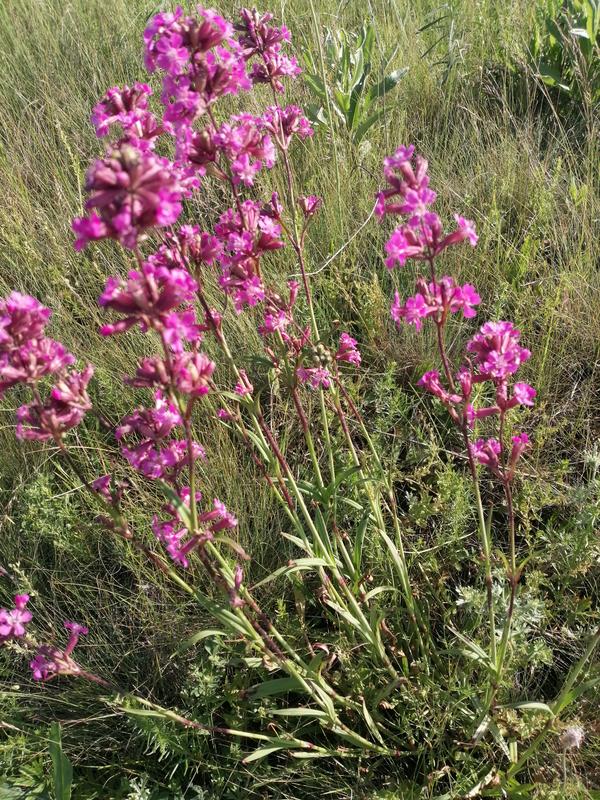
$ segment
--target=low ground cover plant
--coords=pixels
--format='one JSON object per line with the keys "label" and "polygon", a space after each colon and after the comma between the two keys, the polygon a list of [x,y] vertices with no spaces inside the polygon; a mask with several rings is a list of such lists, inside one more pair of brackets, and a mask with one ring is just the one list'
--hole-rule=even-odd
{"label": "low ground cover plant", "polygon": [[[333,759],[375,773],[382,763],[430,797],[527,796],[526,769],[553,736],[565,754],[581,745],[583,732],[569,717],[571,705],[597,684],[588,674],[600,631],[585,630],[584,643],[553,690],[531,694],[522,642],[528,621],[527,573],[535,570],[536,551],[524,547],[515,495],[536,476],[527,460],[530,445],[527,412],[536,402],[536,389],[517,376],[530,357],[526,336],[507,320],[473,321],[482,298],[473,284],[458,282],[438,266],[453,248],[477,246],[475,223],[457,213],[451,222],[438,217],[426,159],[411,146],[398,146],[383,162],[383,186],[373,201],[382,226],[397,218],[384,249],[390,284],[409,263],[417,266],[414,295],[393,290],[390,316],[397,327],[432,328],[435,344],[429,368],[417,384],[431,399],[432,431],[439,421],[449,451],[471,483],[470,568],[437,584],[406,552],[405,515],[385,451],[354,390],[364,365],[357,338],[316,317],[307,247],[323,203],[305,190],[295,170],[293,151],[314,133],[301,107],[285,103],[286,87],[301,71],[290,50],[290,32],[267,15],[245,8],[234,22],[200,7],[190,17],[180,10],[154,15],[144,31],[145,67],[161,80],[156,103],[148,83],[111,88],[93,109],[92,122],[106,150],[87,171],[85,213],[72,222],[78,251],[112,239],[132,259],[128,273],[109,277],[98,302],[105,316],[102,337],[141,337],[142,357],[124,384],[138,391],[141,404],[113,428],[91,397],[95,366],[75,367],[76,357],[46,333],[51,311],[37,298],[14,291],[0,303],[0,391],[26,399],[16,410],[16,436],[51,446],[54,457],[77,475],[105,532],[137,551],[161,582],[172,583],[172,598],[189,597],[212,623],[189,638],[188,649],[209,639],[224,642],[236,677],[223,678],[223,705],[205,716],[185,714],[179,703],[167,706],[88,667],[76,648],[93,627],[94,620],[65,620],[66,640],[36,624],[37,605],[24,590],[0,614],[0,639],[7,648],[28,660],[34,680],[44,684],[69,679],[95,683],[99,698],[120,713],[183,728],[192,738],[240,741],[239,762]],[[203,462],[212,458],[200,435],[209,426],[222,426],[271,493],[287,559],[257,580],[237,533],[241,523],[226,497],[212,498],[202,489]],[[91,419],[115,439],[119,451],[101,475],[89,481],[70,445],[72,434]],[[259,347],[250,358],[235,351],[229,336],[243,317],[251,321]],[[219,204],[216,223],[206,230],[194,222],[194,204],[208,189]],[[132,524],[132,509],[140,507],[146,482],[154,487],[156,507],[148,510],[145,528]],[[284,281],[276,261],[283,247],[294,252],[296,275]],[[293,415],[295,437],[283,440],[279,419]],[[266,175],[278,164],[283,185],[275,192]],[[430,708],[444,709],[443,723],[429,719]],[[457,612],[457,596],[470,594],[464,613]]]}

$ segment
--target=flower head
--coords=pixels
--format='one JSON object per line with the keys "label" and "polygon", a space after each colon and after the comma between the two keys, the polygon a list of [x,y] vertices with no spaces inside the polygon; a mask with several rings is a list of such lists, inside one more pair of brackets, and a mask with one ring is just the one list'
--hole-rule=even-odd
{"label": "flower head", "polygon": [[17,411],[17,423],[16,434],[18,438],[37,441],[58,440],[68,431],[80,424],[87,412],[93,407],[86,388],[94,372],[93,366],[89,365],[81,372],[71,372],[60,378],[52,389],[49,398],[43,403],[36,398],[31,403],[21,406]]}
{"label": "flower head", "polygon": [[361,354],[357,347],[357,341],[347,333],[343,332],[340,336],[339,346],[335,356],[335,359],[339,362],[346,362],[358,367],[361,363]]}
{"label": "flower head", "polygon": [[13,291],[6,299],[0,299],[0,353],[9,351],[32,340],[43,337],[45,327],[51,314],[50,309],[44,306],[32,296]]}
{"label": "flower head", "polygon": [[489,322],[483,325],[478,333],[470,341],[467,345],[467,351],[472,354],[479,371],[478,380],[503,380],[515,373],[521,364],[530,358],[531,352],[519,345],[520,333],[511,322],[501,321],[499,322]]}
{"label": "flower head", "polygon": [[148,150],[142,150],[128,142],[123,142],[117,148],[110,150],[104,158],[96,161],[88,171],[86,181],[87,200],[86,209],[92,213],[87,217],[73,220],[73,229],[77,235],[75,249],[82,249],[92,240],[109,237],[116,239],[126,248],[135,249],[140,238],[148,229],[167,226],[175,222],[182,210],[181,201],[187,190],[180,180],[172,163]]}
{"label": "flower head", "polygon": [[22,594],[14,596],[14,608],[10,610],[4,608],[0,608],[0,643],[13,638],[19,638],[25,635],[26,630],[25,626],[31,621],[32,615],[30,611],[26,609],[27,604],[30,598],[28,594]]}
{"label": "flower head", "polygon": [[580,748],[585,738],[585,730],[580,725],[571,725],[564,729],[560,737],[560,744],[563,750],[571,750]]}

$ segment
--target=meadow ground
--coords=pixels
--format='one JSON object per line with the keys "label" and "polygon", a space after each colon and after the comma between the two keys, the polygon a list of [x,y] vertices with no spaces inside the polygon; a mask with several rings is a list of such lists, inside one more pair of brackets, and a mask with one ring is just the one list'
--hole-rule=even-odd
{"label": "meadow ground", "polygon": [[[380,445],[398,472],[414,568],[435,582],[460,568],[472,527],[467,480],[445,450],[448,424],[414,388],[415,378],[430,366],[431,338],[391,325],[388,302],[394,285],[406,294],[412,285],[411,270],[389,277],[382,256],[386,234],[371,215],[384,155],[410,141],[427,157],[444,216],[457,209],[477,222],[480,244],[447,257],[447,273],[474,282],[484,300],[483,317],[515,320],[533,354],[522,377],[537,387],[539,402],[526,421],[534,436],[529,478],[518,499],[522,541],[537,556],[522,614],[531,623],[522,652],[522,679],[550,694],[598,616],[599,423],[600,216],[598,120],[592,106],[565,113],[528,64],[527,53],[543,4],[517,0],[453,0],[440,8],[438,0],[346,2],[294,0],[270,8],[293,32],[295,47],[318,63],[324,28],[354,30],[372,20],[376,36],[374,74],[385,56],[393,52],[390,68],[409,68],[397,87],[380,101],[386,112],[358,146],[340,123],[318,125],[315,137],[299,146],[293,156],[307,190],[324,198],[323,212],[312,229],[309,250],[319,322],[325,331],[350,330],[360,343],[367,368],[360,377],[355,396],[369,414]],[[91,107],[109,86],[132,82],[142,76],[141,31],[158,4],[144,0],[4,0],[0,14],[0,297],[14,288],[34,294],[54,310],[52,334],[97,368],[94,398],[114,423],[136,402],[119,383],[143,345],[141,337],[117,341],[100,338],[97,299],[107,275],[127,267],[122,252],[109,244],[76,254],[69,222],[82,210],[84,169],[100,148],[88,119]],[[226,653],[217,646],[178,656],[177,642],[206,623],[188,603],[155,578],[141,556],[109,538],[86,507],[77,480],[51,458],[52,448],[23,446],[14,438],[14,398],[0,404],[0,566],[41,599],[36,608],[39,624],[57,628],[64,617],[89,619],[93,631],[82,650],[93,669],[192,714],[217,715],[224,701],[221,673],[228,668]],[[192,741],[147,717],[130,718],[102,704],[86,684],[35,686],[11,653],[0,658],[0,797],[43,797],[50,763],[46,738],[50,719],[62,719],[64,746],[77,775],[73,798],[284,797],[413,797],[400,783],[412,775],[389,767],[389,783],[355,765],[241,768],[237,761],[241,746]],[[198,430],[212,456],[201,473],[205,494],[225,497],[240,519],[240,536],[258,577],[284,561],[287,547],[279,535],[278,511],[256,472],[226,433],[198,420]],[[576,710],[588,733],[585,749],[569,762],[570,794],[562,794],[560,754],[549,749],[531,771],[539,797],[591,797],[600,786],[600,732],[594,720],[594,692]],[[87,476],[98,475],[115,450],[101,428],[90,421],[77,435],[77,452]],[[185,213],[209,227],[218,198],[210,188]],[[250,359],[255,333],[242,317],[230,333],[235,347]],[[316,100],[301,79],[293,90],[300,106]],[[271,263],[282,274],[294,271],[290,254]],[[0,601],[8,602],[12,589],[7,579]],[[148,488],[147,504],[158,502]]]}

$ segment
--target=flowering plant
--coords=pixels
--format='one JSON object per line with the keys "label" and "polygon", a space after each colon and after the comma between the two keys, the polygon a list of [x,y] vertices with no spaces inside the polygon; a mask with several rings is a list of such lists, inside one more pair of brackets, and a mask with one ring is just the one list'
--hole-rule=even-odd
{"label": "flowering plant", "polygon": [[[110,89],[92,112],[97,137],[112,140],[87,172],[85,214],[72,221],[77,250],[104,239],[114,239],[132,256],[127,276],[109,276],[98,301],[106,316],[100,335],[119,336],[139,327],[153,349],[124,380],[145,398],[113,431],[122,458],[136,474],[158,486],[165,502],[151,514],[152,543],[132,527],[122,500],[135,491],[106,473],[88,481],[69,447],[69,434],[93,409],[88,389],[94,368],[74,369],[75,357],[44,333],[51,313],[35,298],[15,292],[0,302],[0,392],[27,386],[31,399],[17,410],[17,437],[51,443],[81,478],[107,530],[139,549],[154,567],[208,611],[261,671],[264,695],[281,699],[247,730],[183,717],[86,670],[72,655],[79,638],[89,632],[81,623],[65,622],[70,638],[63,650],[32,635],[28,594],[17,594],[13,610],[0,609],[0,641],[32,649],[32,678],[44,682],[68,675],[91,681],[106,691],[190,728],[260,742],[245,762],[286,750],[296,757],[423,756],[431,749],[428,731],[408,742],[393,709],[416,693],[419,673],[442,682],[454,667],[446,630],[437,625],[424,589],[410,568],[396,493],[351,386],[363,359],[356,339],[345,330],[334,344],[321,334],[306,263],[306,241],[322,203],[316,195],[299,196],[290,152],[314,133],[301,108],[283,103],[287,83],[300,73],[296,58],[287,52],[291,33],[268,15],[244,8],[235,24],[200,6],[191,17],[178,10],[153,16],[144,33],[145,66],[161,78],[160,115],[151,110],[152,88],[144,83]],[[459,215],[448,233],[436,212],[426,160],[410,147],[401,147],[384,161],[385,186],[377,196],[376,214],[401,218],[386,244],[386,267],[392,271],[412,260],[426,266],[411,298],[395,293],[390,314],[396,325],[435,326],[439,368],[425,373],[418,384],[446,409],[463,447],[473,485],[487,596],[488,634],[483,646],[451,631],[475,664],[472,706],[462,712],[461,735],[470,749],[496,730],[496,718],[507,702],[505,677],[516,601],[524,564],[519,564],[513,490],[530,445],[528,434],[511,429],[516,411],[534,405],[536,389],[513,378],[530,356],[511,321],[485,322],[467,343],[463,357],[453,365],[445,336],[454,314],[471,320],[482,300],[474,287],[437,274],[437,261],[449,248],[479,240],[473,223]],[[195,437],[199,416],[225,428],[252,459],[279,506],[296,556],[256,585],[249,585],[248,555],[234,536],[240,522],[222,499],[204,497],[198,484],[201,463],[212,456]],[[284,632],[262,603],[260,587],[289,576],[314,585],[324,631],[334,625],[343,630],[348,652],[335,651],[302,619],[297,632]],[[481,466],[501,486],[507,511],[506,610],[499,626],[493,567],[493,538],[479,489]],[[227,329],[242,314],[250,316],[260,337],[267,378],[246,373],[230,344]],[[207,183],[216,182],[231,202],[208,231],[195,224],[179,224],[187,200],[202,193]],[[294,465],[273,421],[272,404],[279,402],[293,407],[309,466],[308,476]],[[226,115],[224,97],[248,93],[257,85],[265,86],[270,102],[261,114]],[[300,279],[276,285],[265,267],[284,246],[294,252]],[[518,760],[490,764],[509,785],[550,730],[545,727]],[[548,712],[559,714],[599,639],[597,633]],[[284,187],[260,199],[260,180],[279,163]],[[383,554],[387,583],[371,587],[376,550]],[[296,716],[315,724],[309,739],[284,722]],[[370,678],[359,687],[352,684],[352,667],[358,659]],[[187,576],[196,561],[207,579],[196,587]],[[403,610],[389,627],[390,604]],[[492,428],[494,436],[479,436],[478,427]]]}

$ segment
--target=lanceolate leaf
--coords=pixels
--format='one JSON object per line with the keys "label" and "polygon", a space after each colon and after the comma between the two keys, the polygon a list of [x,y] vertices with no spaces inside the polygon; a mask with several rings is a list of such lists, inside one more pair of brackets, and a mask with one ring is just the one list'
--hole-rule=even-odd
{"label": "lanceolate leaf", "polygon": [[284,695],[290,692],[300,690],[302,686],[293,678],[288,677],[284,678],[277,678],[260,684],[252,689],[252,697],[261,698],[280,695]]}
{"label": "lanceolate leaf", "polygon": [[55,800],[70,800],[71,796],[72,780],[73,775],[71,763],[64,753],[62,747],[61,730],[59,722],[55,722],[51,725],[50,734],[49,749],[53,767],[53,783]]}

